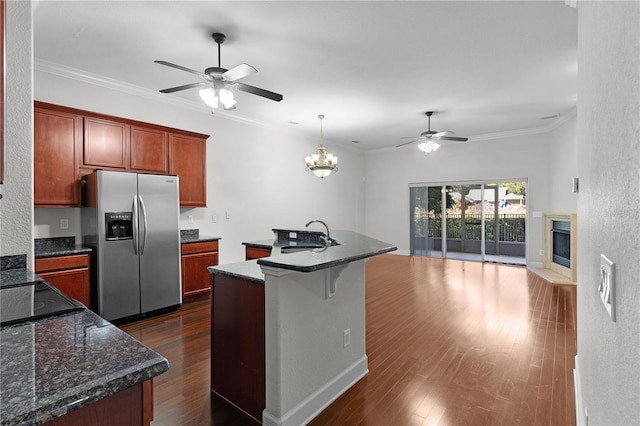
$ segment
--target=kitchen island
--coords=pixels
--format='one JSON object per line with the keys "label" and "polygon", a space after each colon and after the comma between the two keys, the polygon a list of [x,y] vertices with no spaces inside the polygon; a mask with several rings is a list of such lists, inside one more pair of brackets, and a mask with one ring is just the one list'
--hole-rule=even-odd
{"label": "kitchen island", "polygon": [[[249,261],[209,268],[212,280],[212,391],[262,423],[272,425],[305,424],[369,372],[365,350],[365,261],[370,257],[396,250],[393,245],[350,231],[333,231],[333,246],[319,247],[313,242],[299,240],[304,230],[291,230],[292,240],[278,234],[273,243],[271,256]],[[238,371],[232,372],[227,361],[235,359]],[[232,384],[226,378],[234,377],[246,379],[246,386],[241,379]],[[303,251],[289,252],[294,247]],[[260,405],[260,395],[265,401]]]}
{"label": "kitchen island", "polygon": [[[152,378],[168,370],[168,360],[79,304],[79,309],[67,313],[29,320],[0,327],[1,356],[0,369],[0,424],[5,425],[28,425],[49,422],[54,425],[75,424],[133,424],[148,425],[152,418],[153,407],[152,390]],[[0,282],[3,291],[23,284],[41,282],[40,277],[26,268],[1,270]]]}

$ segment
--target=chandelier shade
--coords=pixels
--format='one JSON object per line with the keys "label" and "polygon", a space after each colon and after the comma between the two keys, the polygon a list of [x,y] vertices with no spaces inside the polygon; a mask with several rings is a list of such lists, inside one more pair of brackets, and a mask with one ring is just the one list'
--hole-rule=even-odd
{"label": "chandelier shade", "polygon": [[[333,155],[332,153],[327,153],[326,148],[321,144],[317,147],[317,152],[305,157],[306,166],[305,170],[322,179],[328,176],[333,172],[337,172],[338,157]],[[321,114],[317,116],[320,120],[320,126],[321,140],[322,138],[322,121],[325,116]]]}

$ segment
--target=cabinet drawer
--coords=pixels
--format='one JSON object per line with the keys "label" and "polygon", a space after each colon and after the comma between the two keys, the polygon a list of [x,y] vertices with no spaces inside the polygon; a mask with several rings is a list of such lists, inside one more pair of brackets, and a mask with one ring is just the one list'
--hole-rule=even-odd
{"label": "cabinet drawer", "polygon": [[218,241],[208,241],[206,242],[185,243],[181,245],[182,254],[189,254],[198,253],[211,252],[218,251]]}
{"label": "cabinet drawer", "polygon": [[89,254],[84,254],[80,255],[75,255],[35,259],[35,273],[46,272],[64,270],[68,269],[87,268],[89,264]]}
{"label": "cabinet drawer", "polygon": [[254,247],[246,247],[245,251],[246,253],[246,260],[257,259],[271,256],[271,249],[258,248]]}

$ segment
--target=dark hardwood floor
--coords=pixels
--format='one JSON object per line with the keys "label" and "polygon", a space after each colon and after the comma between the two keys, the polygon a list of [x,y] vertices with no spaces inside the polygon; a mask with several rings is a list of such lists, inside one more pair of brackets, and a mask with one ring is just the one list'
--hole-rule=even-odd
{"label": "dark hardwood floor", "polygon": [[[482,425],[575,425],[575,411],[572,373],[576,348],[576,288],[572,286],[552,286],[523,267],[407,256],[381,255],[367,262],[366,313],[369,374],[322,412],[311,424],[378,425],[416,425],[421,424]],[[209,339],[210,321],[209,298],[201,296],[186,302],[179,311],[121,326],[124,330],[169,359],[172,368],[154,381],[155,416],[152,425],[248,425],[253,423],[222,402],[209,396]]]}

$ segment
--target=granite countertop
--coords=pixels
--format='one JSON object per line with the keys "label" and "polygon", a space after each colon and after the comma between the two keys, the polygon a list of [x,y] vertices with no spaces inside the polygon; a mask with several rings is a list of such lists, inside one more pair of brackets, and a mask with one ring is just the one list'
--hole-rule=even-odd
{"label": "granite countertop", "polygon": [[224,275],[249,281],[261,284],[265,282],[263,273],[256,259],[246,261],[218,266],[211,266],[207,268],[210,274]]}
{"label": "granite countertop", "polygon": [[256,241],[242,242],[242,244],[248,247],[251,247],[265,249],[271,249],[274,245],[275,240],[276,239],[272,238],[271,239],[259,240]]}
{"label": "granite countertop", "polygon": [[303,272],[312,272],[386,253],[397,250],[397,247],[385,242],[351,231],[336,230],[330,233],[332,237],[339,244],[320,249],[307,250],[293,253],[276,255],[272,249],[272,256],[258,259],[257,263],[260,265]]}
{"label": "granite countertop", "polygon": [[265,248],[272,248],[271,256],[263,258],[237,263],[214,266],[208,268],[209,273],[233,276],[239,278],[264,283],[264,275],[261,270],[260,265],[303,272],[311,272],[397,250],[397,247],[352,231],[343,231],[337,230],[331,232],[331,236],[340,244],[318,249],[308,250],[286,254],[280,254],[280,248],[286,246],[292,246],[296,244],[289,242],[275,242],[275,240],[264,240],[242,243],[246,246]]}
{"label": "granite countertop", "polygon": [[83,254],[91,253],[92,249],[81,245],[77,245],[75,241],[75,237],[55,237],[51,238],[39,238],[34,240],[34,254],[35,258],[41,258],[63,256]]}
{"label": "granite countertop", "polygon": [[0,424],[5,425],[39,424],[65,414],[161,374],[169,369],[169,361],[86,308],[78,312],[7,326],[0,328],[0,340],[2,344],[2,362],[0,366],[0,375],[2,379],[0,386]]}
{"label": "granite countertop", "polygon": [[219,237],[209,236],[201,236],[198,229],[188,229],[186,230],[180,230],[180,240],[181,244],[186,244],[191,243],[202,242],[217,241],[221,239]]}
{"label": "granite countertop", "polygon": [[39,281],[43,281],[42,278],[32,271],[23,267],[22,268],[12,269],[4,269],[0,271],[0,287],[12,286],[17,284],[28,283]]}

